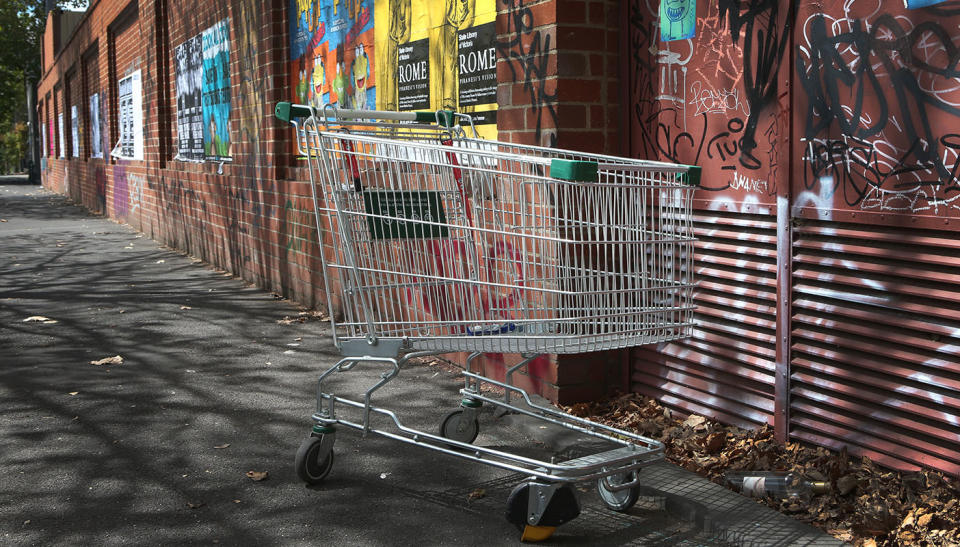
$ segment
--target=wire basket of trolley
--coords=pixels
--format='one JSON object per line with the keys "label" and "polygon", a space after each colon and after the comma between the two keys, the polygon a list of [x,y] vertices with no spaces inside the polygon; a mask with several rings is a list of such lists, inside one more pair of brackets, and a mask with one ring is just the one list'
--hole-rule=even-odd
{"label": "wire basket of trolley", "polygon": [[[580,514],[573,483],[595,481],[603,502],[613,510],[627,511],[638,499],[641,468],[664,458],[662,443],[580,418],[535,402],[511,381],[513,374],[542,354],[584,353],[650,344],[688,337],[692,331],[693,251],[691,204],[700,168],[477,139],[469,116],[445,111],[409,113],[340,110],[278,103],[275,114],[295,128],[299,153],[308,160],[320,242],[327,236],[331,251],[321,252],[327,301],[339,302],[343,319],[332,321],[334,342],[344,357],[319,377],[314,427],[297,452],[296,467],[300,479],[316,485],[332,470],[337,427],[347,427],[529,476],[508,498],[507,516],[529,540],[546,539],[556,527]],[[395,413],[372,403],[376,391],[399,376],[403,364],[413,358],[455,352],[469,352],[459,408],[442,420],[438,434],[406,427]],[[563,461],[542,461],[470,443],[478,436],[480,408],[486,403],[611,442],[613,449]],[[373,371],[377,377],[359,402],[324,391],[324,382],[333,375],[355,370]],[[500,382],[473,371],[476,358],[487,352],[521,354]],[[372,427],[371,416],[378,416],[389,428]],[[490,395],[492,385],[505,391],[505,397]],[[354,422],[342,416],[344,407],[357,416]],[[373,362],[389,369],[364,366]]]}

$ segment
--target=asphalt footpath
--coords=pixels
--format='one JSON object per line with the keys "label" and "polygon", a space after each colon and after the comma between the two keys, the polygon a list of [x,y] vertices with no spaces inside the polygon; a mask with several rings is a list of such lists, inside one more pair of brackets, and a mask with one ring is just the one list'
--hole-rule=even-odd
{"label": "asphalt footpath", "polygon": [[[328,323],[311,318],[302,322],[296,305],[161,245],[127,227],[96,216],[20,178],[0,178],[0,545],[517,545],[521,534],[503,517],[508,493],[525,477],[375,436],[364,438],[349,429],[337,433],[334,468],[321,486],[307,487],[295,475],[292,457],[310,428],[317,376],[338,360]],[[604,507],[591,485],[581,485],[582,516],[559,528],[544,545],[836,545],[832,538],[670,464],[645,468],[641,500],[625,514]],[[396,412],[406,425],[432,432],[458,403],[462,380],[440,366],[412,365],[377,394],[375,402]],[[515,416],[498,417],[485,409],[477,443],[542,458],[583,448],[583,442]],[[355,397],[380,378],[378,369],[358,367],[329,384],[338,395]],[[91,364],[120,355],[122,363]]]}

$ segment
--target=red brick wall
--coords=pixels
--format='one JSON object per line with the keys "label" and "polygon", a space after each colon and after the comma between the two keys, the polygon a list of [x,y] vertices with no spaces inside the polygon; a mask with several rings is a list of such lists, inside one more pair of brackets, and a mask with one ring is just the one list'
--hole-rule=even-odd
{"label": "red brick wall", "polygon": [[[66,81],[67,71],[77,70],[77,83],[70,81],[71,99],[82,111],[84,137],[81,158],[48,158],[43,175],[44,186],[61,193],[69,181],[70,196],[90,209],[131,225],[155,239],[203,259],[252,282],[307,305],[326,307],[307,173],[291,155],[290,129],[273,118],[273,104],[287,97],[287,0],[218,0],[210,3],[184,0],[141,0],[136,4],[102,0],[89,11],[73,37],[51,61],[38,89],[41,98]],[[498,130],[503,141],[618,153],[617,114],[617,4],[611,0],[584,2],[569,0],[498,0]],[[232,162],[220,164],[177,161],[176,93],[174,48],[224,18],[230,18],[230,52]],[[618,377],[617,355],[598,365],[587,359],[545,357],[536,361],[518,382],[553,399],[572,400],[607,390],[609,377]],[[144,161],[110,159],[109,153],[119,137],[116,97],[118,80],[139,69],[143,77]],[[89,158],[89,95],[100,91],[106,159]],[[512,357],[489,355],[484,366],[490,375],[501,378]],[[59,94],[43,106],[42,116],[70,115]]]}

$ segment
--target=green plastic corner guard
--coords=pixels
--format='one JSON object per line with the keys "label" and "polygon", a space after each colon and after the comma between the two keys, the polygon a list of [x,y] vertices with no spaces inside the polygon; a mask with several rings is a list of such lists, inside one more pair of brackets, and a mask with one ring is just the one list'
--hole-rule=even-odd
{"label": "green plastic corner guard", "polygon": [[550,173],[552,178],[560,180],[582,182],[598,182],[598,163],[591,161],[578,161],[574,160],[552,159]]}
{"label": "green plastic corner guard", "polygon": [[701,175],[702,168],[699,166],[688,166],[688,171],[680,174],[679,181],[689,186],[700,187]]}
{"label": "green plastic corner guard", "polygon": [[275,108],[275,116],[280,120],[289,123],[293,117],[309,117],[311,113],[309,108],[295,105],[289,102],[278,102]]}
{"label": "green plastic corner guard", "polygon": [[437,123],[445,127],[449,128],[456,124],[454,115],[456,111],[450,110],[440,110],[438,111],[421,111],[415,112],[416,120],[414,121],[421,123]]}

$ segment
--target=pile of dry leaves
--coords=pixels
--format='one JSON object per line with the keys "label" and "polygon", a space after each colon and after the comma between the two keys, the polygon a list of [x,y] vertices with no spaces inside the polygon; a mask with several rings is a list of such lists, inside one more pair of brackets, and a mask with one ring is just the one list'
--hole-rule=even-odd
{"label": "pile of dry leaves", "polygon": [[960,545],[960,482],[933,471],[897,472],[879,467],[867,458],[850,458],[845,452],[835,453],[820,447],[808,447],[793,442],[782,445],[775,441],[772,428],[749,430],[719,424],[700,416],[678,417],[655,401],[634,393],[602,402],[577,404],[564,409],[574,414],[635,432],[665,442],[667,460],[722,484],[723,473],[732,470],[778,470],[801,471],[813,480],[830,481],[833,487],[830,494],[815,496],[809,504],[766,499],[768,505],[805,522],[811,523],[838,538],[861,546],[936,545]]}

